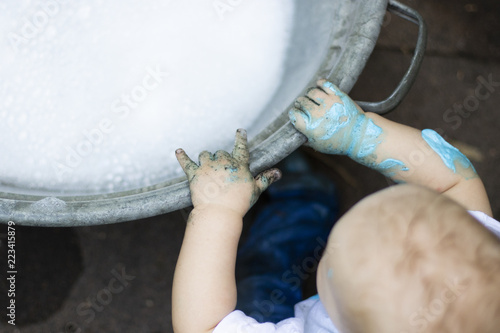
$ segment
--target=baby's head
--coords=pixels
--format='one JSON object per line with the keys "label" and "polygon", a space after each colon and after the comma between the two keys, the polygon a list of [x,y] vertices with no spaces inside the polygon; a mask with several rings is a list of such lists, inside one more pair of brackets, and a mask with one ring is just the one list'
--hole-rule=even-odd
{"label": "baby's head", "polygon": [[382,332],[387,333],[444,332],[498,332],[500,325],[500,240],[481,225],[461,206],[444,196],[420,187],[408,185],[398,185],[377,193],[361,201],[340,219],[331,232],[325,252],[318,269],[317,282],[320,297],[331,319],[343,333],[357,333]]}

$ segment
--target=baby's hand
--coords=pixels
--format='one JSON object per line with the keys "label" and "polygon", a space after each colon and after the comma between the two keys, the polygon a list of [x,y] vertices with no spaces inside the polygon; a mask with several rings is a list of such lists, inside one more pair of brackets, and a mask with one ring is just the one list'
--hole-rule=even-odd
{"label": "baby's hand", "polygon": [[368,121],[363,112],[349,97],[333,84],[325,80],[319,80],[316,88],[310,90],[305,97],[298,98],[293,109],[289,113],[290,120],[294,126],[308,138],[308,145],[316,150],[320,152],[331,154],[339,154],[351,156],[362,148],[360,145],[367,129]]}
{"label": "baby's hand", "polygon": [[271,184],[282,177],[279,169],[271,169],[263,172],[254,178],[249,169],[249,154],[247,146],[247,136],[245,130],[239,129],[236,134],[235,144],[232,154],[220,150],[213,154],[206,151],[199,154],[199,165],[192,161],[182,149],[176,150],[176,157],[188,178],[193,206],[200,207],[207,205],[212,205],[233,210],[243,216],[256,201],[262,192]]}

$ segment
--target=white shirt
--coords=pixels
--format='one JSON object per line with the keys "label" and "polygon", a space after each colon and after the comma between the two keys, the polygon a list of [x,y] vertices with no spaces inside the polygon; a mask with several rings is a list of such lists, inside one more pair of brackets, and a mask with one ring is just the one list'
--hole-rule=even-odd
{"label": "white shirt", "polygon": [[[244,313],[238,310],[234,311],[224,318],[216,327],[213,333],[311,333],[340,333],[331,321],[325,309],[317,295],[298,303],[294,306],[295,317],[286,319],[276,324],[272,323],[259,323],[254,319],[245,315]],[[500,223],[496,220],[479,211],[468,211],[471,215],[499,238],[500,238]]]}

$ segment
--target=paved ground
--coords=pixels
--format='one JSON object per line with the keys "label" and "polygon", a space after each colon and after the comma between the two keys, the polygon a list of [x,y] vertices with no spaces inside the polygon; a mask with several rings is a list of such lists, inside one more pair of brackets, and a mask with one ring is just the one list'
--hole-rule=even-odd
{"label": "paved ground", "polygon": [[[181,243],[185,221],[182,213],[176,212],[159,217],[107,226],[68,229],[18,228],[17,247],[18,251],[17,310],[17,332],[86,332],[171,332],[170,303],[173,270]],[[496,218],[500,218],[500,178],[497,171],[500,160],[499,132],[500,124],[500,84],[491,86],[489,97],[476,96],[475,90],[481,79],[500,82],[500,3],[495,0],[455,0],[425,1],[407,0],[403,2],[418,10],[424,16],[429,28],[429,42],[424,63],[417,81],[407,98],[389,117],[400,122],[419,128],[441,129],[448,139],[461,146],[473,161],[486,186]],[[351,94],[355,99],[376,100],[389,94],[408,65],[416,35],[415,26],[392,15],[387,17],[378,45],[363,74]],[[342,157],[322,156],[309,152],[318,170],[324,172],[337,181],[342,193],[342,206],[344,211],[362,197],[389,184],[383,177]],[[5,324],[5,317],[1,315],[0,332],[16,332]],[[4,289],[6,280],[2,277],[0,287]],[[2,291],[1,302],[5,305],[5,296]]]}

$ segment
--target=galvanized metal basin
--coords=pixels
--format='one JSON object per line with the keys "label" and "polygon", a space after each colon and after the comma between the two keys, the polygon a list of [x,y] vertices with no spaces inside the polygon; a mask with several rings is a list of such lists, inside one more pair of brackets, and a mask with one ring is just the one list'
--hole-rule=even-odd
{"label": "galvanized metal basin", "polygon": [[[288,120],[288,110],[295,99],[304,93],[319,78],[326,78],[338,85],[342,90],[349,92],[363,69],[376,43],[384,17],[388,9],[418,24],[421,29],[413,62],[409,70],[394,93],[385,101],[378,103],[359,103],[365,110],[381,113],[388,112],[397,105],[408,91],[418,71],[425,47],[426,32],[424,24],[419,14],[395,1],[381,0],[297,0],[291,46],[287,55],[285,73],[280,87],[266,109],[267,114],[249,129],[251,166],[252,172],[257,173],[276,164],[306,141],[305,137],[296,131]],[[0,222],[13,221],[20,225],[45,226],[76,226],[105,224],[140,219],[181,209],[191,204],[187,180],[183,177],[135,190],[98,195],[76,196],[66,196],[56,193],[36,193],[28,188],[0,186]]]}

